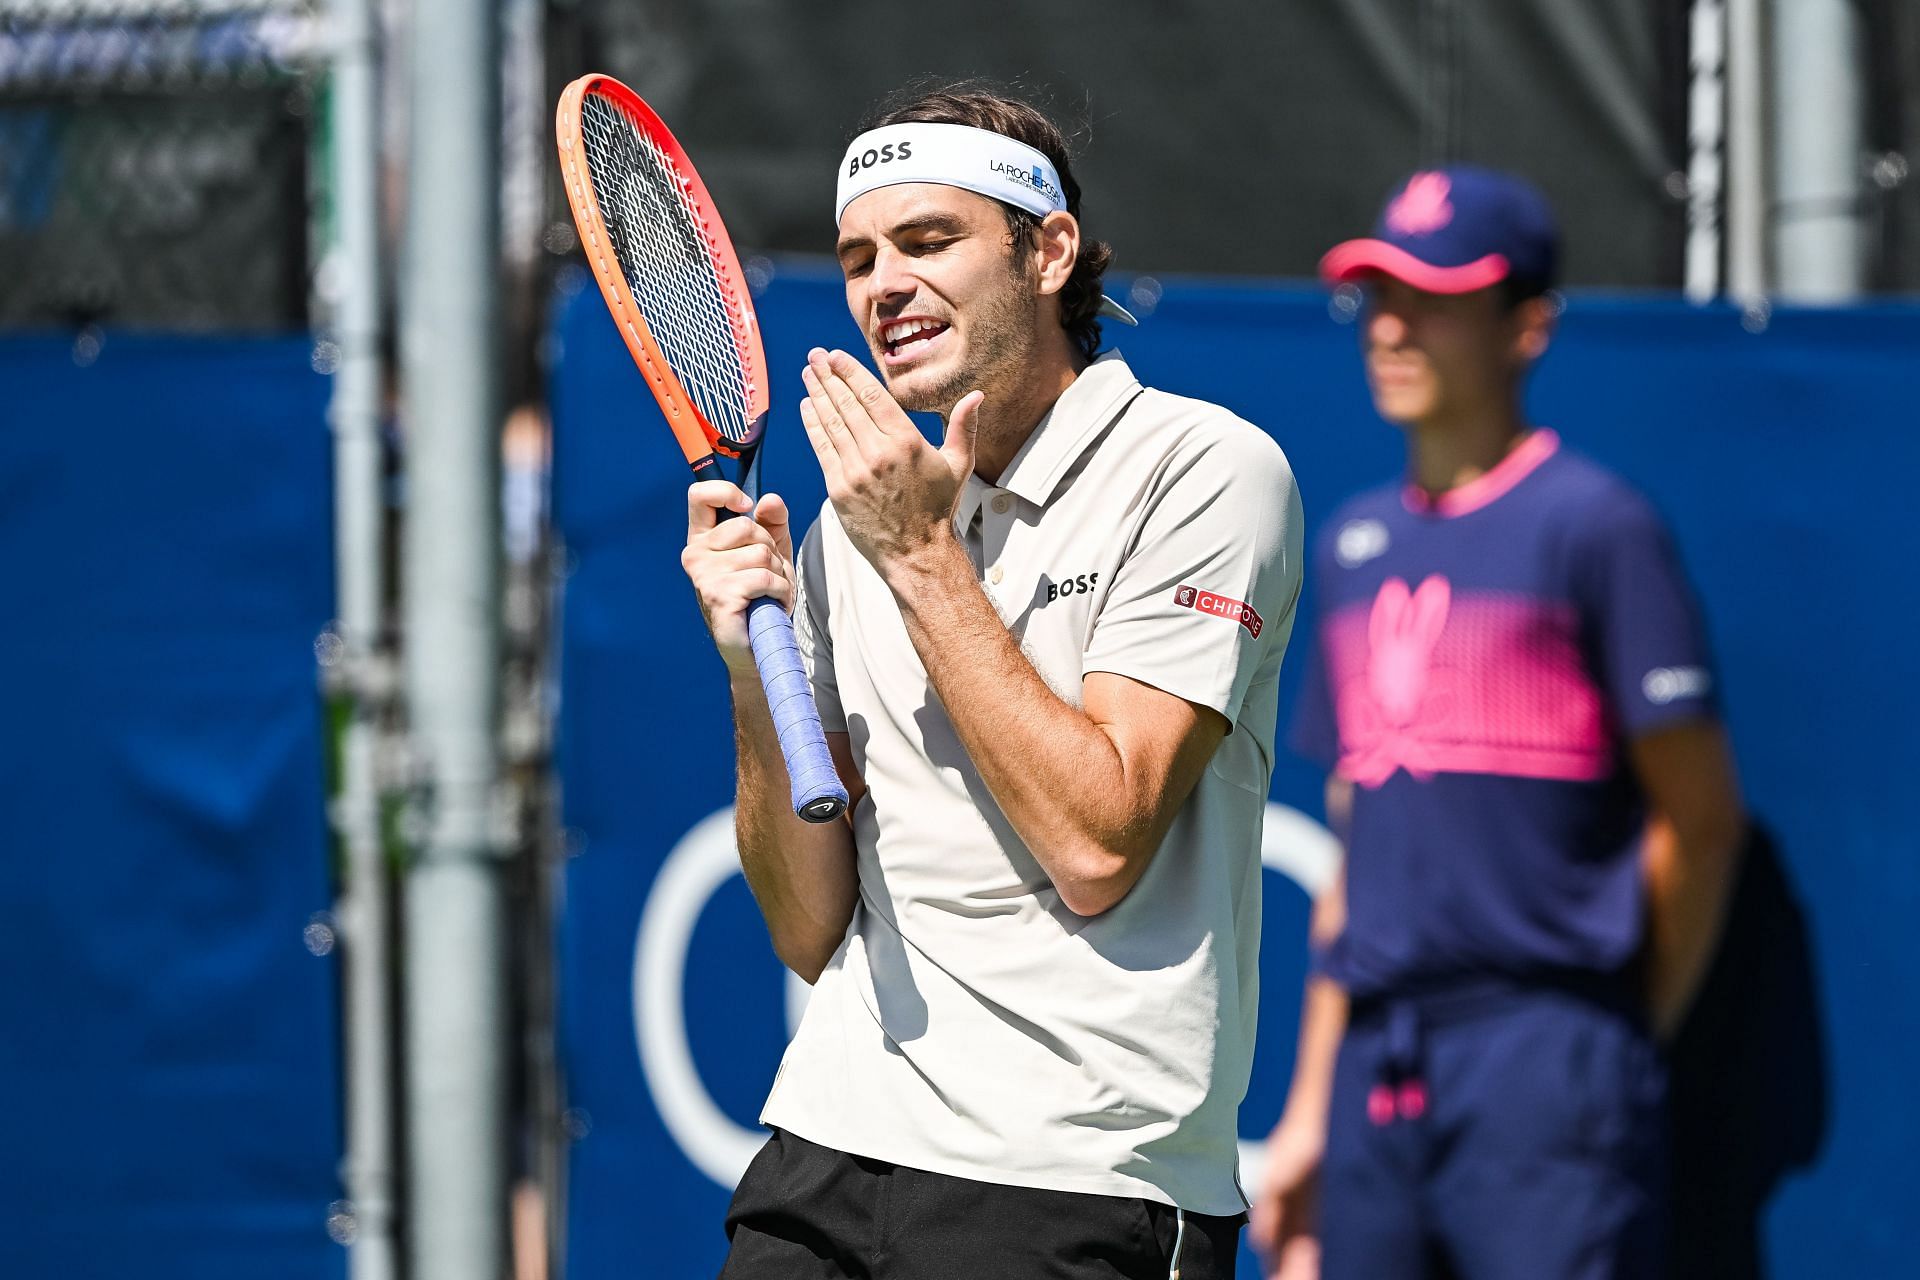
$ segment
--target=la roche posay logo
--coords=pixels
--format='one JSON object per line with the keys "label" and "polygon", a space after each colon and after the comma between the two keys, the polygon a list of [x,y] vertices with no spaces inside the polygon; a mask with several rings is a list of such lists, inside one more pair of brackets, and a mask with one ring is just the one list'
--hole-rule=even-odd
{"label": "la roche posay logo", "polygon": [[1046,170],[1042,165],[990,160],[990,170],[1006,180],[1036,192],[1051,202],[1059,202],[1061,198],[1060,190],[1050,179]]}

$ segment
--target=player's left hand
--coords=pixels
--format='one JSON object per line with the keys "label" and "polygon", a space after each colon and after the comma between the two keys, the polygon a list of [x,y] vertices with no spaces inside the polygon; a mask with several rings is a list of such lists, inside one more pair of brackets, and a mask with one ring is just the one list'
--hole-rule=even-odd
{"label": "player's left hand", "polygon": [[1284,1116],[1267,1141],[1266,1166],[1251,1204],[1248,1237],[1263,1265],[1262,1274],[1269,1280],[1318,1280],[1320,1256],[1317,1229],[1320,1172],[1325,1146],[1323,1126],[1299,1123],[1293,1116]]}
{"label": "player's left hand", "polygon": [[801,375],[809,396],[801,405],[802,420],[824,473],[829,496],[851,541],[884,576],[952,534],[952,518],[962,485],[973,469],[977,414],[984,395],[976,390],[962,397],[948,416],[944,442],[935,450],[874,374],[848,353],[814,348]]}

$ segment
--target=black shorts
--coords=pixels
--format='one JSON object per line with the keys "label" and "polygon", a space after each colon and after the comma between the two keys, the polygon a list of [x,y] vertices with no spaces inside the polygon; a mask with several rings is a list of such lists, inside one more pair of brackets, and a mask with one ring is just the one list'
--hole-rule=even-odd
{"label": "black shorts", "polygon": [[732,1246],[720,1280],[1081,1280],[1164,1280],[1174,1272],[1175,1236],[1181,1237],[1178,1280],[1231,1280],[1244,1215],[1220,1217],[1178,1212],[1170,1206],[1138,1199],[1006,1186],[906,1168],[833,1150],[776,1129],[739,1182],[725,1225]]}

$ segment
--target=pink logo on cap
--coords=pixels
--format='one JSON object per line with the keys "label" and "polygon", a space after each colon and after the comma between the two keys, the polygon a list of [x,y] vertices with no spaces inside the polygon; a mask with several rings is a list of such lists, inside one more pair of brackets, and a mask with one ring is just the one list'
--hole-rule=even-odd
{"label": "pink logo on cap", "polygon": [[1449,201],[1450,181],[1443,172],[1427,171],[1414,175],[1401,193],[1389,205],[1385,220],[1390,230],[1397,234],[1408,236],[1429,234],[1445,227],[1452,221],[1454,210]]}

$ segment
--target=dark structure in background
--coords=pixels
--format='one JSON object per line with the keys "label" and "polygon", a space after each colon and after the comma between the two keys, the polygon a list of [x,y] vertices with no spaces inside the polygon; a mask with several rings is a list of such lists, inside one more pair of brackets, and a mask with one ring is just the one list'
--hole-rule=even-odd
{"label": "dark structure in background", "polygon": [[315,107],[311,81],[289,64],[313,29],[306,0],[190,7],[10,4],[0,16],[0,281],[0,330],[63,330],[97,324],[171,332],[292,332],[307,328],[309,303],[308,166]]}
{"label": "dark structure in background", "polygon": [[1877,243],[1871,284],[1878,291],[1906,293],[1920,291],[1920,86],[1920,0],[1856,0],[1866,21],[1869,76],[1866,130],[1868,194],[1875,216]]}
{"label": "dark structure in background", "polygon": [[1691,1013],[1670,1050],[1671,1183],[1674,1230],[1670,1243],[1669,1274],[1689,1280],[1760,1280],[1769,1274],[1761,1230],[1764,1209],[1785,1177],[1814,1165],[1825,1140],[1832,1108],[1827,1063],[1829,1054],[1807,912],[1793,886],[1774,834],[1759,826],[1752,833],[1729,909],[1725,936]]}
{"label": "dark structure in background", "polygon": [[[764,251],[821,253],[830,237],[832,169],[855,124],[880,97],[911,77],[989,76],[1026,85],[1084,124],[1082,176],[1091,232],[1115,243],[1122,271],[1310,276],[1322,249],[1368,225],[1393,180],[1418,165],[1454,159],[1516,169],[1533,176],[1553,198],[1567,226],[1567,282],[1579,286],[1677,289],[1685,230],[1689,5],[1682,0],[1520,0],[1496,6],[1460,0],[1327,0],[1323,3],[1213,4],[1167,0],[1046,7],[986,0],[940,18],[872,0],[825,5],[775,5],[748,0],[577,0],[553,6],[549,49],[557,75],[597,68],[627,79],[661,111],[695,154],[739,244]],[[1859,0],[1869,31],[1870,110],[1861,197],[1877,206],[1880,245],[1872,281],[1880,290],[1920,290],[1920,185],[1909,174],[1920,148],[1920,0]]]}
{"label": "dark structure in background", "polygon": [[[1036,9],[1013,0],[984,0],[940,21],[873,0],[785,6],[757,0],[545,0],[551,88],[588,66],[628,78],[692,146],[743,247],[768,252],[822,252],[829,234],[832,170],[846,137],[879,97],[909,79],[985,76],[1023,84],[1080,124],[1091,231],[1115,243],[1123,272],[1310,276],[1320,250],[1366,225],[1391,182],[1416,165],[1458,159],[1524,170],[1552,195],[1568,227],[1567,281],[1574,286],[1677,288],[1687,201],[1688,0],[1356,0],[1271,4],[1131,0]],[[319,0],[219,0],[197,5],[20,0],[0,7],[0,280],[0,329],[43,330],[102,324],[183,331],[274,331],[306,325],[326,199],[311,164],[325,142],[316,82],[292,68],[328,35]],[[1873,288],[1909,293],[1920,283],[1920,0],[1860,0],[1867,102],[1859,197],[1869,212]],[[512,382],[521,390],[538,379],[517,353],[530,350],[544,289],[515,287]],[[547,248],[570,245],[555,191]],[[545,113],[516,129],[546,148]]]}

